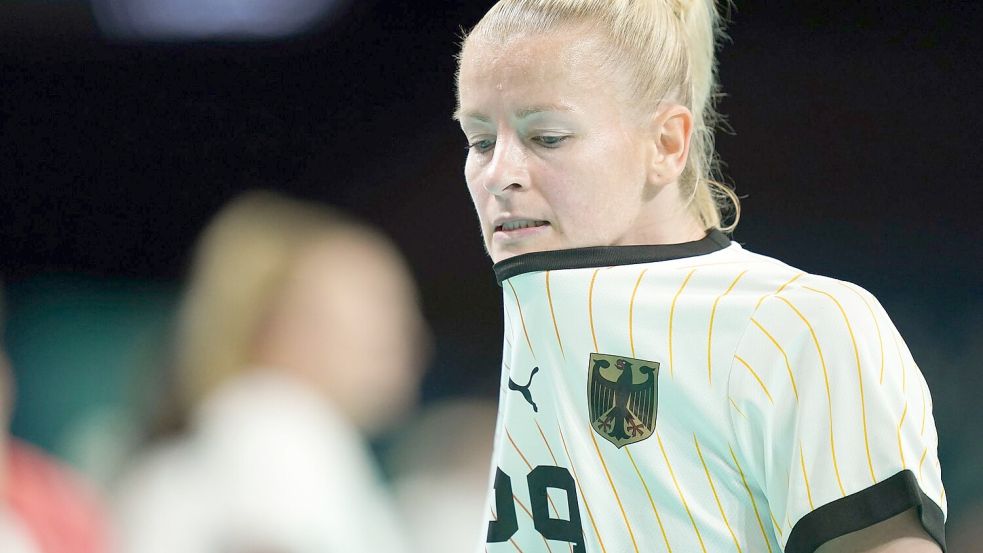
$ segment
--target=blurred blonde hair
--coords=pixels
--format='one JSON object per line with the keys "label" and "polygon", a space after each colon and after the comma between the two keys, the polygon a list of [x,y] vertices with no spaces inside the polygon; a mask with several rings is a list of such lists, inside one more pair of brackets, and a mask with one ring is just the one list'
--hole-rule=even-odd
{"label": "blurred blonde hair", "polygon": [[[679,182],[683,196],[688,198],[689,206],[705,228],[718,228],[729,232],[735,228],[740,216],[740,202],[733,190],[717,180],[718,166],[714,146],[714,129],[719,119],[715,106],[718,89],[716,74],[715,48],[722,33],[721,18],[714,0],[501,0],[492,7],[466,37],[462,45],[462,52],[472,37],[504,41],[521,34],[554,32],[561,29],[583,28],[605,40],[610,48],[604,54],[606,63],[629,77],[631,103],[650,113],[664,100],[669,99],[686,106],[694,116],[694,127],[688,160]],[[733,212],[732,222],[724,225],[722,213]]]}
{"label": "blurred blonde hair", "polygon": [[330,207],[291,199],[269,192],[249,192],[233,200],[220,211],[205,229],[197,245],[189,281],[179,312],[176,333],[177,409],[185,414],[227,379],[250,367],[257,337],[276,302],[298,257],[310,246],[352,231],[375,238],[382,244],[389,243],[377,231]]}

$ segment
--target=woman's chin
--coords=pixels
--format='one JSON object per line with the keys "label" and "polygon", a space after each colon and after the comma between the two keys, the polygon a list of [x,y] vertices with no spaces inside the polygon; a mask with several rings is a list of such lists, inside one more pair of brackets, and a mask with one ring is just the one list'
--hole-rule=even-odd
{"label": "woman's chin", "polygon": [[499,230],[493,233],[487,248],[490,256],[495,264],[521,254],[559,249],[563,247],[555,243],[555,232],[549,223],[541,226],[510,231]]}
{"label": "woman's chin", "polygon": [[561,249],[558,247],[552,247],[544,243],[539,244],[534,244],[512,245],[504,247],[493,245],[489,250],[489,254],[492,259],[493,263],[498,263],[523,254]]}

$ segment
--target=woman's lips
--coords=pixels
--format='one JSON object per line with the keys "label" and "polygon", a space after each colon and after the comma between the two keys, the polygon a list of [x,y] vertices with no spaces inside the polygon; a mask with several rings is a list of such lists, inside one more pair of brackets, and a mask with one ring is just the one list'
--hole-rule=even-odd
{"label": "woman's lips", "polygon": [[521,221],[510,221],[495,227],[494,239],[499,240],[511,241],[525,239],[543,232],[549,227],[549,222],[538,220],[523,220]]}

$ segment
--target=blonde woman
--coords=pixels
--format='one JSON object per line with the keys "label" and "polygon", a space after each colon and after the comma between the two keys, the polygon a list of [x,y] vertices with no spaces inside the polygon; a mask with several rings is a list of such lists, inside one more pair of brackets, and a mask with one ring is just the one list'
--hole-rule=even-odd
{"label": "blonde woman", "polygon": [[930,393],[906,347],[876,299],[854,284],[809,274],[742,248],[727,237],[740,213],[736,196],[713,180],[714,67],[720,17],[710,0],[502,0],[494,5],[464,40],[459,62],[457,118],[469,144],[465,175],[503,294],[506,325],[501,396],[485,536],[480,551],[571,552],[927,552],[944,550],[945,493],[942,485]]}
{"label": "blonde woman", "polygon": [[408,270],[392,244],[378,232],[335,210],[266,193],[251,193],[237,199],[220,212],[201,237],[180,316],[177,353],[179,397],[188,421],[185,433],[149,453],[123,486],[118,506],[123,553],[380,552],[405,551],[405,541],[363,438],[389,426],[414,403],[422,365],[425,331]]}

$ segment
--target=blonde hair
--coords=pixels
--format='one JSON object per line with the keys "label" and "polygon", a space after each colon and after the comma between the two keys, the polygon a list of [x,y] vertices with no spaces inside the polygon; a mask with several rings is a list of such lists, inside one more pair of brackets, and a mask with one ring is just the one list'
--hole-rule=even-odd
{"label": "blonde hair", "polygon": [[176,341],[177,388],[176,409],[185,414],[227,379],[248,368],[252,361],[256,338],[275,304],[297,259],[312,245],[351,231],[385,240],[376,231],[329,207],[291,199],[269,192],[249,192],[237,198],[224,207],[203,232],[196,249],[188,287],[179,310]]}
{"label": "blonde hair", "polygon": [[[607,41],[610,47],[604,62],[622,70],[630,79],[630,97],[640,107],[650,111],[668,98],[688,107],[693,115],[694,127],[687,164],[679,180],[681,195],[688,198],[689,206],[705,228],[717,228],[729,232],[736,227],[740,214],[740,202],[733,190],[718,181],[718,165],[714,147],[714,130],[719,120],[715,105],[718,89],[716,74],[715,48],[722,33],[721,18],[714,0],[499,0],[463,40],[462,52],[472,37],[504,41],[517,35],[532,33],[550,33],[562,28],[583,28]],[[733,212],[732,221],[725,226],[722,215],[727,212]]]}

